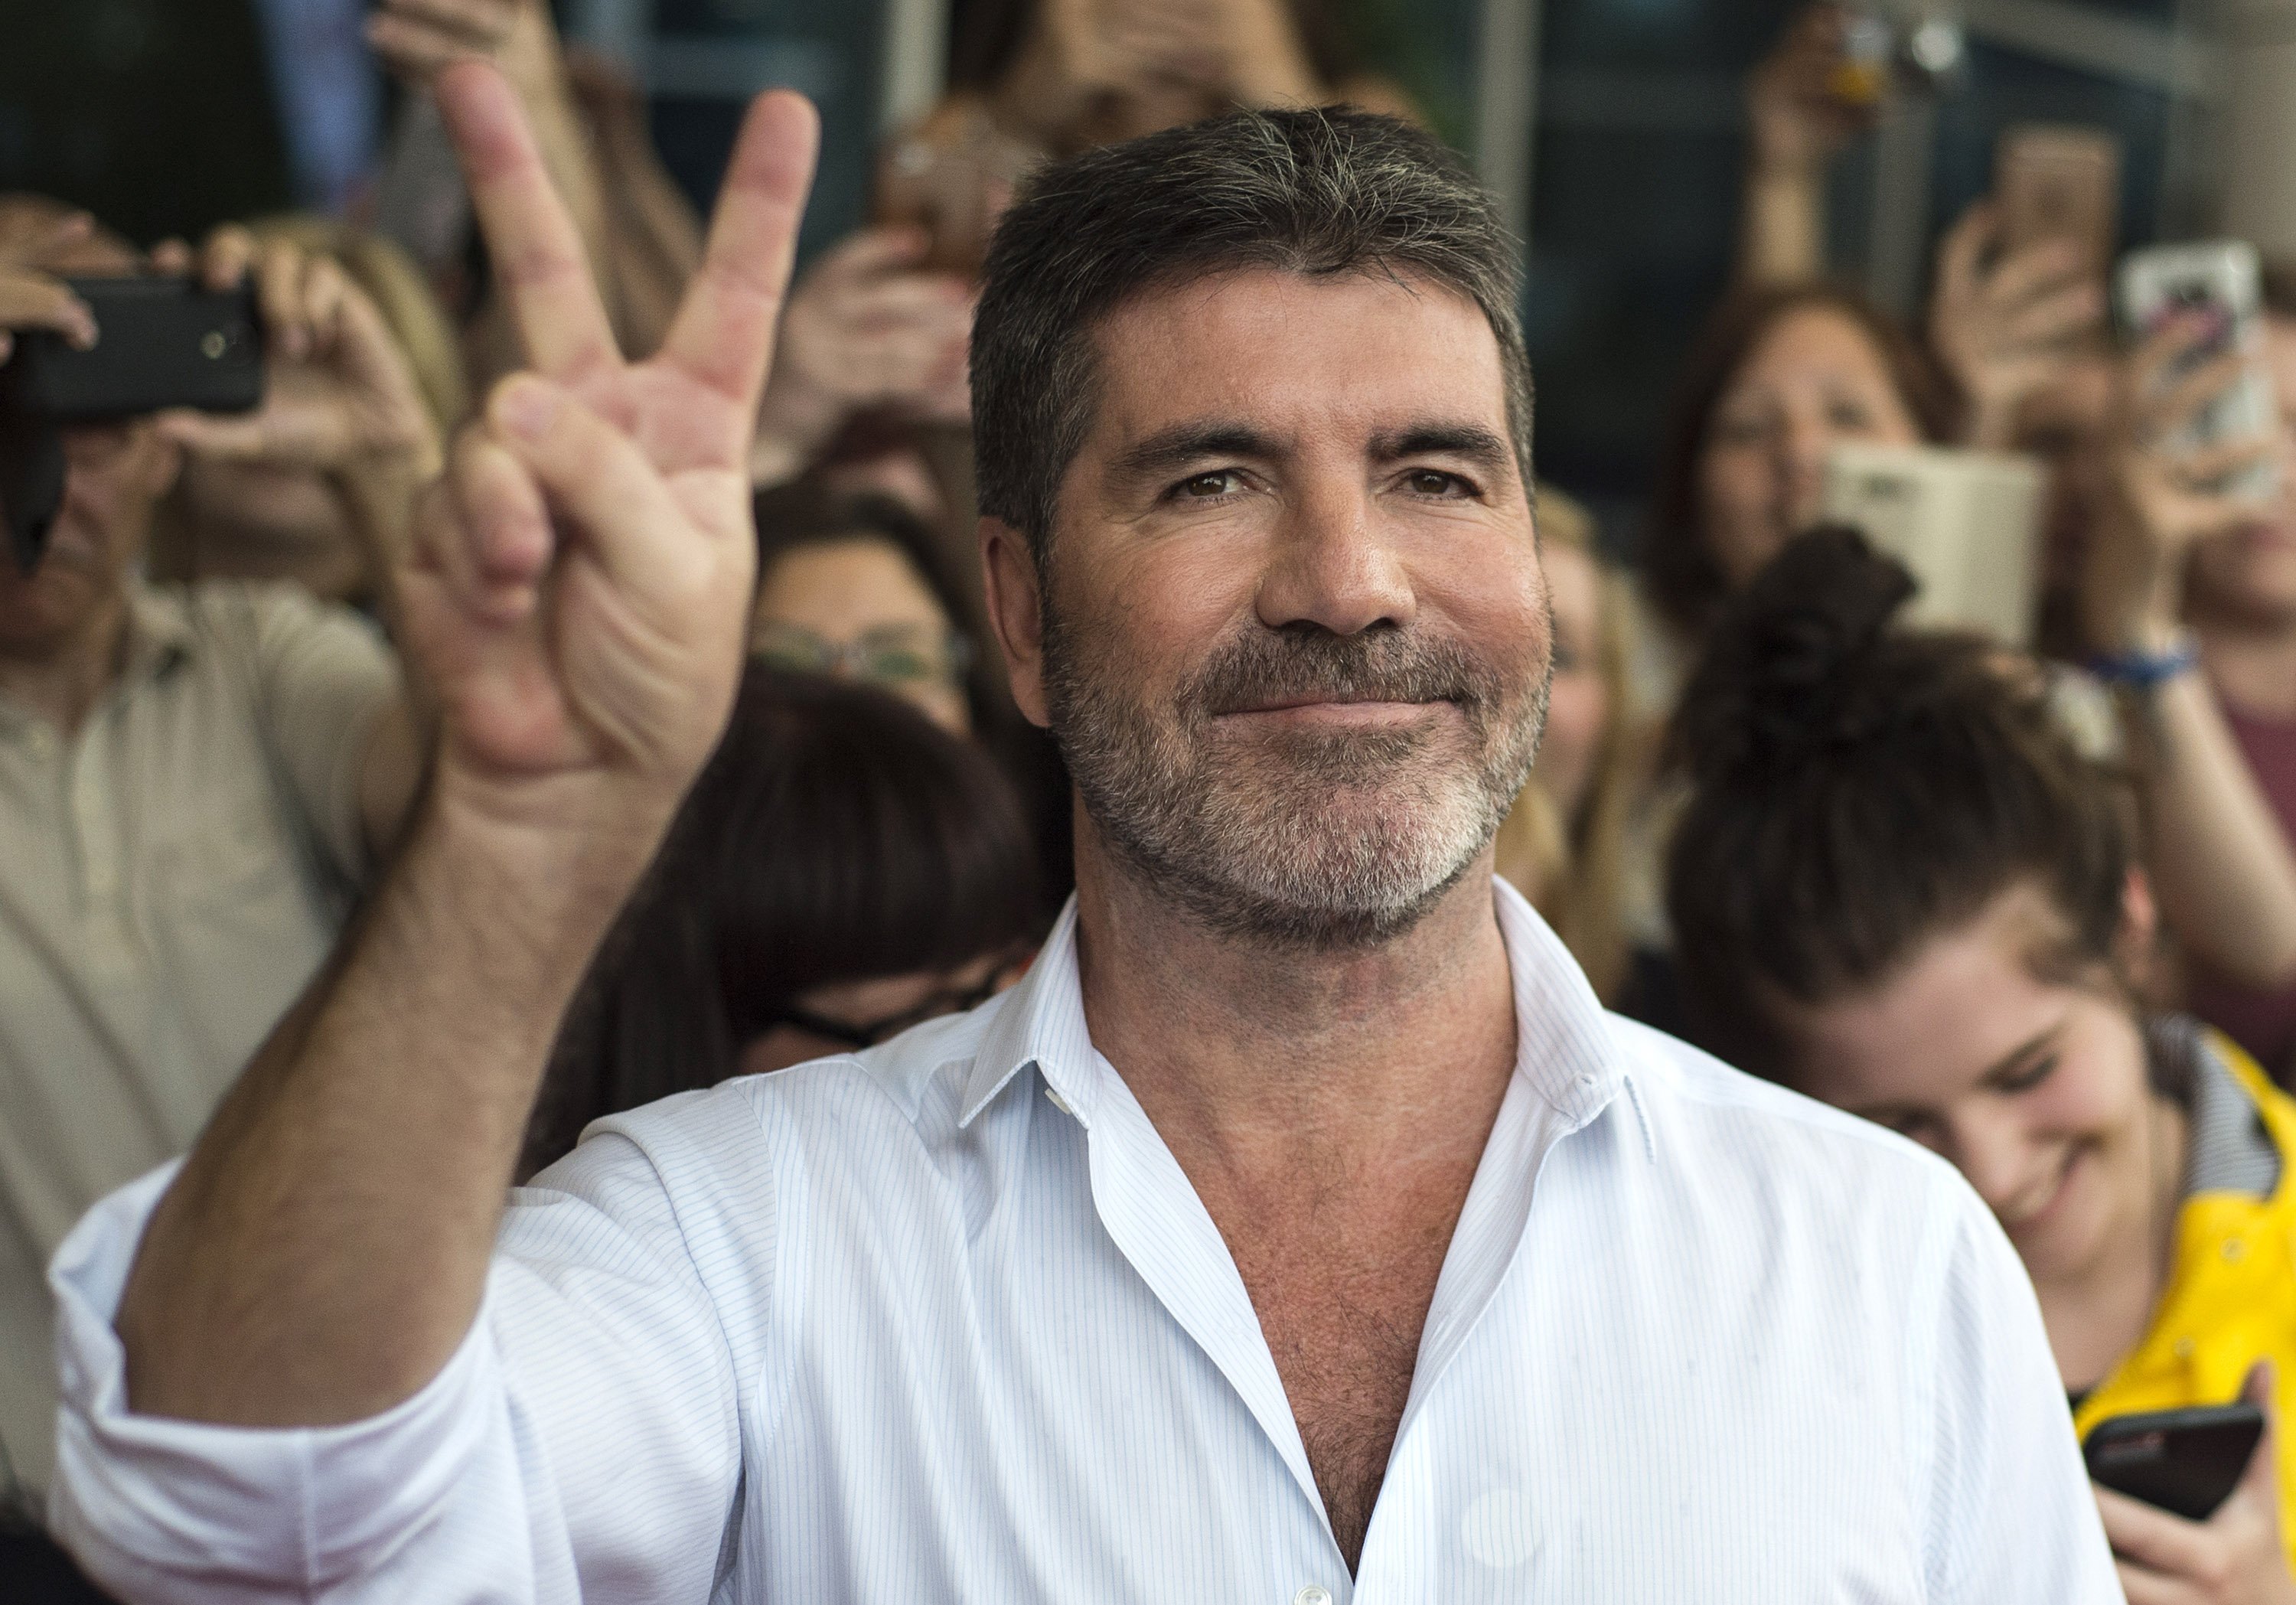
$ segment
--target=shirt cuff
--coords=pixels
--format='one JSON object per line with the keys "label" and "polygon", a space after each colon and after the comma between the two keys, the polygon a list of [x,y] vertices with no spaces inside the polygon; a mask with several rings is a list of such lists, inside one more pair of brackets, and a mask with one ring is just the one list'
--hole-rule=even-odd
{"label": "shirt cuff", "polygon": [[507,1406],[485,1308],[443,1370],[420,1391],[381,1415],[329,1428],[250,1429],[135,1414],[126,1400],[124,1349],[111,1324],[146,1224],[180,1165],[174,1161],[101,1200],[61,1244],[48,1274],[58,1305],[56,1347],[61,1389],[56,1470],[50,1498],[51,1526],[100,1583],[135,1597],[248,1599],[301,1595],[373,1569],[409,1535],[433,1519],[499,1424]]}

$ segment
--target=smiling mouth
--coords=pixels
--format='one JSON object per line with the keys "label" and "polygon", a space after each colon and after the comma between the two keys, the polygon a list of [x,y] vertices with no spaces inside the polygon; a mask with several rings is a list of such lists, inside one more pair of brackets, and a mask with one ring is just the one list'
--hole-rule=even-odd
{"label": "smiling mouth", "polygon": [[1418,700],[1307,694],[1224,711],[1219,718],[1258,718],[1305,721],[1355,725],[1372,725],[1404,723],[1455,705],[1447,700]]}
{"label": "smiling mouth", "polygon": [[2074,1170],[2080,1163],[2086,1151],[2079,1146],[2070,1151],[2063,1163],[2057,1168],[2053,1183],[2045,1197],[2035,1206],[2026,1209],[2013,1218],[2005,1216],[2002,1222],[2005,1231],[2013,1235],[2030,1231],[2046,1219],[2067,1193]]}

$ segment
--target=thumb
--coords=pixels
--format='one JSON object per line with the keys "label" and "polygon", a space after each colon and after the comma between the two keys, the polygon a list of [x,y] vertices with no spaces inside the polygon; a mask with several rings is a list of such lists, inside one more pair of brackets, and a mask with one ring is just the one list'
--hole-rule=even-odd
{"label": "thumb", "polygon": [[2243,1401],[2256,1405],[2263,1414],[2265,1426],[2239,1485],[2239,1492],[2260,1498],[2276,1520],[2278,1511],[2276,1412],[2274,1403],[2275,1371],[2269,1360],[2259,1360],[2251,1367],[2244,1379],[2240,1396]]}

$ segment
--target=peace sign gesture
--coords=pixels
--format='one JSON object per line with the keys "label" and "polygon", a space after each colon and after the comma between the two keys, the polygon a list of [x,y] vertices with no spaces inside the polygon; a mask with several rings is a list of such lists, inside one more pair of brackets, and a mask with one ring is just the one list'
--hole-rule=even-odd
{"label": "peace sign gesture", "polygon": [[439,805],[478,804],[493,822],[547,830],[665,818],[721,733],[739,673],[754,554],[747,459],[813,162],[817,127],[809,105],[790,93],[764,94],[751,106],[729,165],[702,265],[658,355],[634,364],[619,353],[578,232],[551,184],[511,88],[491,65],[472,60],[446,69],[436,87],[503,290],[532,366],[503,381],[453,446],[445,476],[425,494],[401,587],[405,633],[439,709]]}

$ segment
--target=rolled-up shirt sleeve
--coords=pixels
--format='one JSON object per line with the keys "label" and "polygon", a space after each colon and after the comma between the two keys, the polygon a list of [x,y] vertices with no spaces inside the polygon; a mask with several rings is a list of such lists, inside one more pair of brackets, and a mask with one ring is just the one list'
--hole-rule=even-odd
{"label": "rolled-up shirt sleeve", "polygon": [[145,1224],[174,1173],[170,1166],[101,1202],[60,1248],[50,1273],[58,1298],[59,1453],[50,1516],[58,1535],[97,1581],[124,1600],[201,1605],[277,1601],[572,1601],[705,1600],[710,1592],[740,1478],[742,1404],[734,1361],[652,1158],[629,1138],[607,1133],[512,1198],[478,1319],[455,1353],[426,1387],[381,1416],[335,1427],[283,1429],[231,1428],[139,1415],[129,1410],[114,1314]]}

